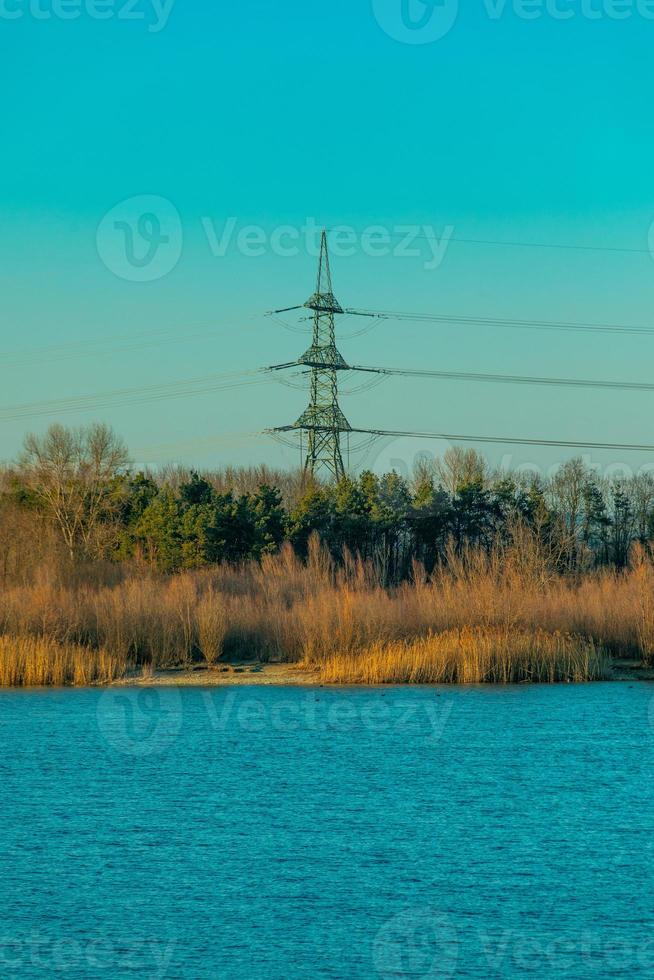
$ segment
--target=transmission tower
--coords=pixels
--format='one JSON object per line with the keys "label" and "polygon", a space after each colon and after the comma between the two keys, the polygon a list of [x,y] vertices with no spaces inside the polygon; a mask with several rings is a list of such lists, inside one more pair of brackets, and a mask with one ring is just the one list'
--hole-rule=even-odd
{"label": "transmission tower", "polygon": [[[433,439],[460,442],[654,452],[654,446],[586,441],[554,440],[497,436],[405,431],[352,427],[341,411],[338,400],[338,377],[340,371],[352,371],[385,376],[395,375],[542,385],[637,389],[650,390],[653,386],[645,383],[590,381],[582,379],[531,377],[519,376],[364,366],[347,364],[337,348],[335,337],[335,316],[341,314],[383,319],[411,319],[444,322],[487,323],[497,326],[533,326],[537,328],[598,330],[602,331],[647,332],[647,328],[614,327],[605,325],[557,323],[449,316],[442,314],[404,314],[342,308],[333,293],[326,231],[322,231],[316,291],[304,305],[271,311],[268,316],[306,309],[313,312],[313,335],[311,347],[297,360],[259,369],[267,373],[301,367],[310,369],[310,403],[296,423],[265,430],[278,438],[284,433],[300,433],[305,472],[314,474],[323,469],[338,481],[345,475],[341,443],[342,432],[349,440],[350,434],[374,437]],[[303,451],[302,438],[307,433],[306,455]]]}
{"label": "transmission tower", "polygon": [[341,433],[349,433],[351,428],[338,403],[338,371],[350,369],[335,345],[335,316],[344,312],[333,292],[326,232],[322,231],[316,291],[303,306],[313,311],[313,336],[311,345],[297,362],[310,368],[310,403],[292,428],[307,434],[307,446],[304,461],[305,472],[314,474],[324,469],[337,480],[344,476],[345,470],[341,448]]}

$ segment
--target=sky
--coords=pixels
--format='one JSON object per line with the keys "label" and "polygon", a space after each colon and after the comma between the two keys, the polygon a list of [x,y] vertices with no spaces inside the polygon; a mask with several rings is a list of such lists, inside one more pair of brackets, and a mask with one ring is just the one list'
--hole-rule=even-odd
{"label": "sky", "polygon": [[[654,327],[654,115],[651,110],[654,4],[641,0],[432,0],[352,0],[220,3],[203,0],[0,0],[1,153],[0,158],[0,346],[5,366],[0,404],[0,459],[15,458],[26,431],[42,432],[55,420],[72,426],[105,420],[126,439],[136,465],[298,465],[299,454],[261,434],[265,428],[294,422],[307,404],[307,391],[249,371],[298,357],[308,345],[307,324],[295,315],[271,320],[265,312],[306,301],[315,284],[315,229],[348,227],[348,236],[331,233],[334,292],[346,308]],[[560,440],[654,444],[653,394],[393,378],[367,391],[348,393],[367,379],[344,378],[341,406],[353,427]],[[654,337],[348,318],[338,320],[340,349],[350,363],[441,370],[650,382]],[[359,464],[408,472],[419,454],[440,454],[449,443],[403,438],[379,441]],[[481,445],[492,464],[548,471],[573,453],[560,448]],[[651,465],[645,454],[597,450],[583,454],[605,474]]]}

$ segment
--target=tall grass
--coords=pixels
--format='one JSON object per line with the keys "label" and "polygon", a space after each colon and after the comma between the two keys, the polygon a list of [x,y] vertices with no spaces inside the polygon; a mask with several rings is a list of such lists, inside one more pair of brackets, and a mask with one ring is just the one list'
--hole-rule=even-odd
{"label": "tall grass", "polygon": [[197,624],[197,639],[199,650],[209,665],[216,665],[224,651],[224,645],[228,627],[226,610],[221,598],[211,588],[204,596],[199,599],[195,615]]}
{"label": "tall grass", "polygon": [[[314,539],[305,564],[287,547],[277,555],[238,568],[225,566],[167,577],[135,566],[100,565],[74,569],[64,574],[59,567],[39,566],[30,582],[0,590],[0,683],[95,683],[133,667],[151,669],[237,658],[296,662],[325,671],[325,676],[361,676],[363,651],[371,662],[369,677],[467,676],[461,649],[474,677],[526,679],[577,676],[576,658],[588,655],[588,676],[598,673],[590,649],[654,662],[654,564],[649,554],[636,552],[629,571],[601,571],[578,578],[556,574],[534,543],[523,539],[488,553],[450,554],[447,564],[428,577],[417,565],[412,580],[393,590],[383,589],[373,567],[351,558],[337,567]],[[83,666],[72,666],[83,649],[86,660]],[[553,668],[552,649],[562,667]],[[391,658],[397,665],[382,668]]]}
{"label": "tall grass", "polygon": [[76,645],[59,643],[53,640],[31,637],[13,637],[1,636],[0,641],[0,687],[85,686],[110,683],[124,674],[126,665],[115,656],[104,651],[95,651]]}
{"label": "tall grass", "polygon": [[327,684],[466,684],[540,682],[552,683],[565,681],[582,682],[610,677],[610,666],[603,652],[590,640],[558,633],[511,631],[478,627],[427,635],[422,638],[385,644],[379,642],[370,648],[354,653],[333,655],[322,665],[321,678]]}

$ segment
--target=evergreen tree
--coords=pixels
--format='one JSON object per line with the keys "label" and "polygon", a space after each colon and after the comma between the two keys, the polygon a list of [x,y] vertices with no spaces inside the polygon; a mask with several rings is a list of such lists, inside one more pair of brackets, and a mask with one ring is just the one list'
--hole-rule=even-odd
{"label": "evergreen tree", "polygon": [[134,529],[134,540],[142,546],[146,559],[165,571],[172,571],[182,566],[182,535],[181,526],[182,510],[176,494],[169,488],[163,488],[144,510]]}
{"label": "evergreen tree", "polygon": [[285,539],[288,527],[288,516],[282,502],[280,490],[263,484],[256,493],[250,499],[250,505],[253,517],[256,539],[255,553],[257,557],[276,552]]}

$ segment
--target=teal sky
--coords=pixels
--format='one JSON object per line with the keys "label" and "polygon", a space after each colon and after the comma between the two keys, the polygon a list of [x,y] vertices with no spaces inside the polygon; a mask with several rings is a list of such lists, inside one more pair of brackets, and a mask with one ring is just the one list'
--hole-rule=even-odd
{"label": "teal sky", "polygon": [[[466,3],[448,34],[432,43],[403,43],[388,35],[402,33],[401,0],[218,4],[204,0],[176,0],[167,17],[144,0],[125,18],[125,0],[103,0],[101,21],[88,4],[64,0],[63,10],[80,16],[61,20],[61,0],[3,0],[0,10],[3,151],[0,157],[0,321],[5,367],[0,405],[0,457],[14,457],[26,430],[40,431],[57,418],[69,425],[104,419],[125,437],[137,462],[181,461],[204,466],[261,462],[294,466],[298,457],[267,439],[244,436],[298,418],[307,394],[272,382],[183,397],[139,402],[138,391],[294,359],[308,340],[260,314],[305,300],[313,290],[315,260],[302,246],[292,258],[265,246],[257,258],[230,244],[223,256],[213,255],[206,228],[220,234],[228,219],[272,233],[280,224],[301,227],[309,216],[325,226],[419,225],[460,238],[590,245],[594,251],[450,244],[439,268],[424,268],[430,257],[425,241],[419,257],[355,255],[333,259],[335,293],[347,307],[654,326],[654,263],[647,244],[654,213],[654,115],[651,110],[653,23],[634,4],[625,20],[614,19],[610,1],[558,2],[575,15],[525,20],[511,3],[494,19],[490,0]],[[654,395],[391,379],[373,390],[342,397],[342,407],[353,426],[654,444]],[[651,382],[654,338],[386,322],[340,345],[347,360],[362,364]],[[167,247],[181,252],[174,268],[151,281],[129,281],[140,273],[119,256],[127,238],[113,223],[153,211],[152,198],[163,198],[180,217],[181,233],[161,214]],[[491,461],[549,466],[571,455],[565,450],[485,447]],[[403,440],[378,447],[377,466],[410,465],[416,452],[438,447]],[[625,462],[636,468],[649,461],[637,455],[604,451],[591,459],[604,467]],[[73,412],[33,404],[89,395],[89,404]],[[362,322],[347,319],[338,326],[344,336],[360,330]],[[426,13],[422,0],[410,0],[415,17]],[[127,388],[136,394],[100,398]]]}

